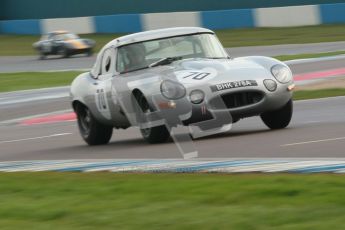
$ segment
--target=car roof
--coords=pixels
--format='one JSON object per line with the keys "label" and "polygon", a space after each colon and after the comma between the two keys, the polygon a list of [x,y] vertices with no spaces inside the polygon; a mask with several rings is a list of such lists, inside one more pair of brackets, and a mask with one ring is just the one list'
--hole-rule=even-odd
{"label": "car roof", "polygon": [[191,34],[204,33],[210,33],[214,34],[214,32],[208,29],[203,28],[199,27],[172,27],[174,28],[159,29],[136,33],[120,37],[115,39],[108,43],[105,47],[106,48],[113,46],[117,47],[130,44],[149,40],[153,40],[161,38],[179,36]]}

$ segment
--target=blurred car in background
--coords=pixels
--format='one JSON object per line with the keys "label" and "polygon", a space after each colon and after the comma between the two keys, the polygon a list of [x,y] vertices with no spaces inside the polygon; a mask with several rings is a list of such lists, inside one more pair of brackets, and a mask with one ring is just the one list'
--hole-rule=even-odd
{"label": "blurred car in background", "polygon": [[72,55],[81,54],[87,54],[87,56],[91,56],[93,53],[93,49],[95,45],[95,41],[90,39],[82,39],[77,35],[73,33],[66,31],[54,31],[47,34],[43,35],[39,41],[33,44],[34,49],[38,52],[40,59],[45,59],[47,55],[60,55],[65,58],[66,58]]}

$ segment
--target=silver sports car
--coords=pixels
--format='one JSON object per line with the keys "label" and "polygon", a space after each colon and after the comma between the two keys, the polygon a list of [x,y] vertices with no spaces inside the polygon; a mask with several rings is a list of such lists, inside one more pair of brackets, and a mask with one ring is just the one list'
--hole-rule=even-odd
{"label": "silver sports car", "polygon": [[[201,132],[208,132],[212,130],[225,130],[221,127],[234,123],[243,118],[254,116],[260,116],[263,122],[271,129],[278,129],[285,128],[290,122],[293,110],[292,91],[294,87],[292,74],[288,66],[278,60],[267,57],[253,56],[237,58],[231,58],[224,49],[213,31],[204,28],[182,27],[148,31],[129,35],[118,38],[110,42],[101,50],[91,71],[80,75],[72,82],[71,90],[72,106],[77,115],[78,126],[82,137],[90,145],[108,144],[114,129],[125,129],[132,126],[138,126],[144,139],[151,143],[165,142],[170,136],[171,128],[179,126],[198,127]],[[193,138],[198,136],[191,133]]]}

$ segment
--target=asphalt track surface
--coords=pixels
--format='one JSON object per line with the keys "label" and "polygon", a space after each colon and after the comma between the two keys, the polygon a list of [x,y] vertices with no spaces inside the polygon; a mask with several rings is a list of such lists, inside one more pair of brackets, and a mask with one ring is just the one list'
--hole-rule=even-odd
{"label": "asphalt track surface", "polygon": [[[199,158],[314,158],[345,157],[345,97],[334,98],[295,102],[294,118],[288,128],[282,130],[272,131],[266,128],[258,117],[245,119],[233,125],[232,130],[226,133],[202,138],[194,141],[195,150],[199,150]],[[27,125],[4,124],[0,126],[0,161],[35,160],[99,159],[154,159],[183,158],[173,141],[164,144],[150,145],[143,141],[137,129],[133,128],[125,130],[115,130],[110,145],[89,147],[80,138],[75,121],[48,124]],[[36,105],[32,108],[43,106]]]}
{"label": "asphalt track surface", "polygon": [[[133,128],[125,130],[115,130],[110,144],[103,146],[89,147],[81,140],[75,121],[69,121],[49,124],[27,125],[19,125],[8,120],[46,113],[52,113],[70,110],[69,97],[63,95],[42,100],[38,96],[35,100],[35,95],[44,94],[45,90],[20,93],[14,93],[0,94],[0,161],[35,160],[97,159],[154,159],[183,158],[173,140],[165,144],[151,145],[143,141],[137,129]],[[229,132],[194,140],[195,149],[199,152],[199,158],[316,158],[345,157],[345,97],[335,97],[337,98],[321,99],[295,102],[294,114],[293,119],[288,128],[282,130],[272,131],[265,127],[261,120],[257,117],[242,120],[235,124]],[[294,74],[306,73],[310,72],[344,67],[344,59],[331,59],[317,62],[308,62],[297,64],[290,64]],[[65,92],[66,88],[57,89],[53,94],[57,95],[60,91]]]}
{"label": "asphalt track surface", "polygon": [[[42,71],[52,71],[90,69],[94,63],[96,56],[88,57],[80,55],[65,59],[60,58],[57,56],[52,56],[45,60],[38,60],[36,56],[23,56],[19,57],[13,56],[6,56],[0,57],[0,73],[13,72]],[[345,42],[330,42],[328,43],[298,44],[285,45],[263,46],[240,47],[234,48],[227,48],[227,50],[232,57],[247,56],[253,55],[270,56],[284,55],[317,53],[330,52],[345,50]]]}

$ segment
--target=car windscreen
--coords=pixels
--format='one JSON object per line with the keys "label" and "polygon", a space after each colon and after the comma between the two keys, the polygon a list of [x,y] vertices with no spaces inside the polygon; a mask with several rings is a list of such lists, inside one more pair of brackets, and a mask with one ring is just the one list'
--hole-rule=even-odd
{"label": "car windscreen", "polygon": [[65,33],[63,34],[59,34],[55,35],[54,39],[57,40],[62,40],[60,41],[69,40],[79,39],[79,36],[75,34],[69,33]]}
{"label": "car windscreen", "polygon": [[190,58],[228,58],[227,54],[218,40],[213,34],[204,33],[202,34],[196,34],[173,37],[159,39],[146,41],[123,46],[118,48],[118,55],[116,68],[118,72],[122,73],[129,72],[141,69],[146,68],[159,60],[170,57],[181,57],[181,59]]}

